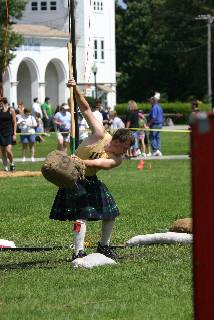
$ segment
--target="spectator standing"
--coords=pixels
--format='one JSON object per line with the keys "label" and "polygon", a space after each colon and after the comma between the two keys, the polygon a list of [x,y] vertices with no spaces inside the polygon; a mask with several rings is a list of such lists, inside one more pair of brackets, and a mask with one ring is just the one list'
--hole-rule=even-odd
{"label": "spectator standing", "polygon": [[[87,123],[87,122],[80,111],[78,113],[78,118],[79,134],[79,146],[88,136],[89,127]],[[82,131],[84,132],[81,132]]]}
{"label": "spectator standing", "polygon": [[49,132],[54,125],[52,114],[52,112],[50,104],[50,98],[48,97],[46,97],[44,102],[41,107],[43,114],[44,131],[45,131],[47,136],[50,136]]}
{"label": "spectator standing", "polygon": [[63,103],[61,107],[61,111],[57,112],[54,117],[54,123],[57,127],[57,132],[56,134],[58,142],[58,146],[57,149],[64,152],[67,152],[67,145],[70,141],[70,133],[69,133],[71,125],[71,115],[69,111],[67,111],[71,109],[69,107],[67,104]]}
{"label": "spectator standing", "polygon": [[35,119],[36,117],[36,113],[39,113],[40,115],[41,120],[43,117],[43,115],[42,110],[39,104],[39,100],[38,98],[34,98],[34,102],[31,109],[31,114]]}
{"label": "spectator standing", "polygon": [[[152,107],[152,108],[149,113],[148,119],[148,123],[147,128],[153,129],[162,129],[163,117],[163,109],[158,105],[157,100],[158,102],[157,98],[153,97],[151,97],[149,101]],[[161,131],[150,131],[149,134],[149,139],[151,146],[153,150],[153,156],[162,156],[161,149],[161,138],[160,140]]]}
{"label": "spectator standing", "polygon": [[12,104],[13,110],[14,108],[15,112],[18,107],[18,105],[13,102]]}
{"label": "spectator standing", "polygon": [[43,142],[45,141],[40,134],[42,134],[43,130],[42,129],[42,125],[41,114],[38,112],[36,112],[36,120],[37,126],[35,130],[36,134],[37,132],[36,136],[35,141],[41,143],[39,142]]}
{"label": "spectator standing", "polygon": [[[151,153],[148,140],[149,140],[148,135],[148,131],[139,130],[138,136],[139,144],[139,149],[141,149],[141,144],[142,146],[142,156],[151,156]],[[139,116],[141,124],[140,123],[140,128],[145,128],[146,130],[147,121],[146,117],[143,115],[143,111],[141,110],[139,110],[138,116]],[[145,151],[145,147],[147,148],[148,154],[146,155]]]}
{"label": "spectator standing", "polygon": [[24,109],[23,102],[21,101],[19,101],[17,109],[19,109],[21,115],[24,115]]}
{"label": "spectator standing", "polygon": [[[191,127],[191,123],[194,118],[196,115],[201,113],[201,112],[198,108],[198,103],[197,101],[193,101],[192,103],[191,101],[191,109],[194,110],[190,113],[188,121],[189,123],[188,131],[189,130],[193,129]],[[190,134],[190,146],[189,157],[193,156],[192,155],[191,146],[191,131]],[[188,132],[184,134],[184,137],[186,137],[188,133]]]}
{"label": "spectator standing", "polygon": [[100,99],[96,99],[95,102],[95,103],[98,107],[98,111],[102,114],[103,118],[103,124],[107,130],[108,126],[109,128],[109,125],[111,125],[112,120],[109,119],[108,114],[104,111],[102,107],[102,103]]}
{"label": "spectator standing", "polygon": [[13,145],[17,144],[16,143],[16,115],[14,109],[8,106],[8,102],[6,97],[0,98],[0,145],[2,156],[2,160],[4,167],[4,171],[8,173],[7,158],[8,156],[10,163],[10,168],[11,172],[15,172],[15,166],[13,162],[12,144]]}
{"label": "spectator standing", "polygon": [[138,132],[137,128],[139,128],[138,121],[138,109],[137,104],[135,101],[131,100],[128,103],[128,112],[126,120],[126,128],[136,128],[136,130],[131,130],[135,138],[135,143],[130,149],[130,157],[135,157],[137,156],[136,153],[138,147],[137,142]]}
{"label": "spectator standing", "polygon": [[102,124],[103,124],[103,117],[101,113],[100,113],[98,109],[99,109],[98,105],[94,104],[92,107],[92,112],[95,118]]}
{"label": "spectator standing", "polygon": [[122,120],[118,117],[117,118],[117,114],[115,110],[114,111],[110,111],[109,115],[111,120],[112,120],[113,131],[114,130],[116,130],[120,128],[124,128],[125,126]]}
{"label": "spectator standing", "polygon": [[21,133],[25,133],[25,135],[21,135],[22,151],[22,155],[23,157],[22,162],[25,162],[26,160],[26,153],[28,144],[29,144],[30,154],[32,163],[33,162],[35,162],[34,156],[35,152],[34,148],[35,138],[35,129],[37,126],[36,119],[32,116],[30,114],[30,110],[29,108],[25,108],[24,111],[24,115],[19,121],[16,125],[20,125],[21,129]]}

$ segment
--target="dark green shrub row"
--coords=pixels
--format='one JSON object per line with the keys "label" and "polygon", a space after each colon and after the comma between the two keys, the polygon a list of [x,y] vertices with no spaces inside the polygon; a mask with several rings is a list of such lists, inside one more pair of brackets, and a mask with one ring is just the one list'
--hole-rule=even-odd
{"label": "dark green shrub row", "polygon": [[[187,124],[188,122],[188,117],[192,110],[189,103],[175,102],[177,103],[159,103],[159,105],[163,108],[163,112],[166,113],[178,114],[182,114],[183,116],[179,118],[172,118],[174,123],[177,124]],[[116,110],[118,116],[123,116],[127,114],[127,108],[128,104],[124,104],[119,104],[115,106],[115,112]],[[148,114],[151,109],[151,105],[148,103],[137,103],[138,109],[139,110],[143,110],[144,114]],[[206,112],[211,111],[211,108],[209,104],[199,104],[198,107],[200,111]]]}

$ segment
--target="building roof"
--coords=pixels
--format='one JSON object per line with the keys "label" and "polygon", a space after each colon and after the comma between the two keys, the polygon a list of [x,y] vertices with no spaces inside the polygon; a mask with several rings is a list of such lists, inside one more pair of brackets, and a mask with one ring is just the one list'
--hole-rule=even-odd
{"label": "building roof", "polygon": [[111,92],[115,92],[117,91],[113,90],[109,87],[105,85],[97,85],[97,87],[103,91],[107,92],[107,93]]}
{"label": "building roof", "polygon": [[38,25],[20,24],[15,24],[12,26],[12,30],[17,33],[28,36],[48,37],[50,37],[69,38],[71,38],[70,37],[69,33],[64,32],[57,29],[52,28],[42,25]]}

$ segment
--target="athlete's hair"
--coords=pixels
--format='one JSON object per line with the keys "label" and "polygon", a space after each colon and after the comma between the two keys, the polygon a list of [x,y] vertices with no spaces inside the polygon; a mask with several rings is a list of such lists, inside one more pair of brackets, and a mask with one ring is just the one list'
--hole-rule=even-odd
{"label": "athlete's hair", "polygon": [[113,134],[112,141],[114,141],[118,139],[120,143],[126,142],[128,139],[131,143],[131,146],[135,144],[135,138],[133,134],[129,129],[121,128],[119,129]]}

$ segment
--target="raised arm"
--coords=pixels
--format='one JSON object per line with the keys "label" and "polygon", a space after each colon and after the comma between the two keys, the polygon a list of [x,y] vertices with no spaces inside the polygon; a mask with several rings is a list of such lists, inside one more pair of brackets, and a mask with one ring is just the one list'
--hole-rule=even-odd
{"label": "raised arm", "polygon": [[73,77],[68,81],[68,87],[72,86],[75,93],[77,104],[87,122],[92,133],[93,134],[100,137],[101,138],[105,136],[106,132],[104,127],[94,116],[87,101],[85,99],[81,93]]}

